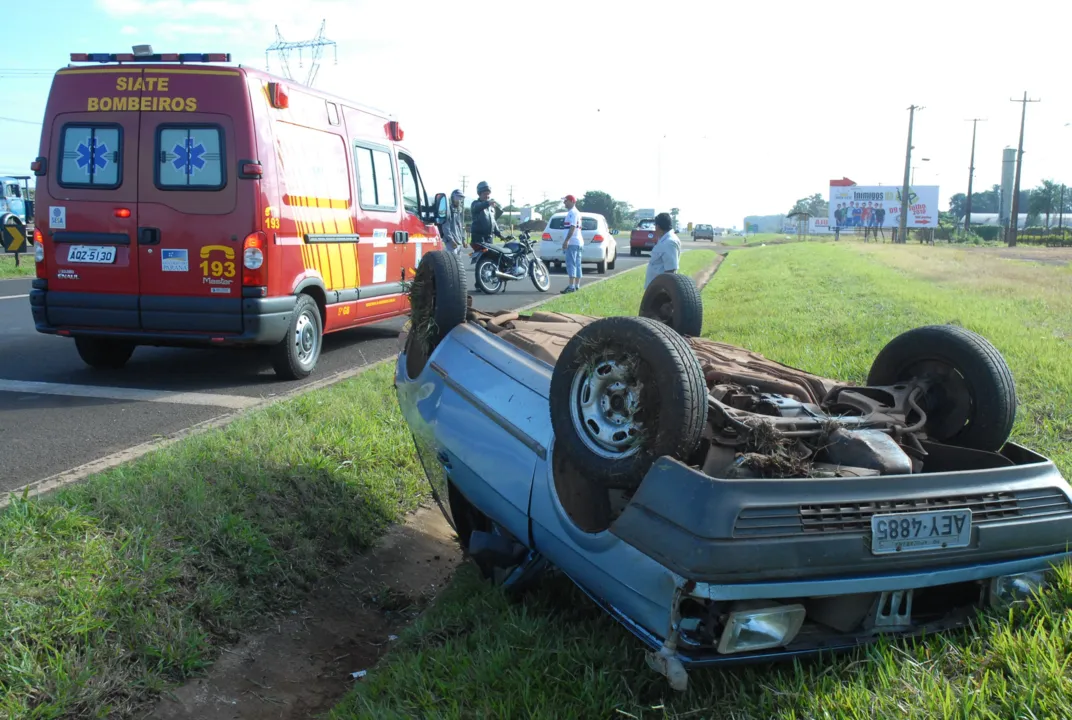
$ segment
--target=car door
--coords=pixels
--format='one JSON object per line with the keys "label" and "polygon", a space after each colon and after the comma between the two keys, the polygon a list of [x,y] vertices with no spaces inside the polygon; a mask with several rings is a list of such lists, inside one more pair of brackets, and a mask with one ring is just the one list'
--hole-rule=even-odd
{"label": "car door", "polygon": [[437,231],[434,226],[427,226],[421,216],[422,209],[428,207],[427,196],[414,160],[406,151],[398,150],[398,163],[403,206],[402,229],[405,233],[406,242],[398,246],[400,253],[400,261],[408,279],[413,277],[424,253],[434,249],[437,241]]}
{"label": "car door", "polygon": [[[138,329],[139,258],[136,249],[139,138],[138,111],[119,110],[57,114],[51,127],[50,154],[56,161],[48,179],[48,192],[36,227],[51,238],[49,289],[56,307],[49,310],[53,323],[77,326],[104,326],[127,329]],[[58,74],[56,84],[72,84],[85,78]]]}

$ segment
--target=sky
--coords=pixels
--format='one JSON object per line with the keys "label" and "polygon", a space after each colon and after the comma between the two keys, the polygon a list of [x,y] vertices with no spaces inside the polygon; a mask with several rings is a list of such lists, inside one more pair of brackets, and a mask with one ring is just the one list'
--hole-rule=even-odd
{"label": "sky", "polygon": [[[924,106],[916,115],[913,158],[916,185],[939,185],[943,210],[952,194],[966,191],[973,117],[987,118],[977,126],[975,189],[1000,183],[1001,149],[1017,145],[1021,108],[1009,98],[1041,99],[1027,107],[1022,188],[1034,187],[1045,178],[1072,184],[1072,97],[1066,39],[1072,3],[1020,0],[1014,6],[944,0],[923,4],[830,2],[826,0],[751,3],[613,0],[513,0],[509,2],[310,0],[42,0],[9,4],[4,11],[7,27],[39,28],[41,8],[48,8],[48,30],[0,48],[0,173],[25,174],[38,151],[40,127],[52,73],[69,62],[70,52],[128,52],[133,44],[150,43],[157,52],[231,52],[235,62],[264,69],[276,25],[286,40],[311,39],[326,19],[325,36],[338,44],[325,50],[315,86],[392,113],[399,119],[430,193],[453,191],[467,175],[470,198],[478,181],[487,180],[504,206],[512,186],[515,205],[599,189],[638,208],[679,209],[683,220],[739,228],[745,215],[785,213],[797,198],[828,191],[829,179],[847,177],[861,184],[899,185],[903,180],[909,105]],[[300,80],[309,67],[291,56],[291,70]],[[269,70],[280,73],[278,59],[271,57]]]}

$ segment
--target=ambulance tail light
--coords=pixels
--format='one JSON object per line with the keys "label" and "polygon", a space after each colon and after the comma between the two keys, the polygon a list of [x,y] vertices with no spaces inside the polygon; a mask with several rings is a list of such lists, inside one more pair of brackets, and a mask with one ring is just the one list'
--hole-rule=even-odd
{"label": "ambulance tail light", "polygon": [[269,98],[271,106],[278,109],[285,109],[289,107],[289,96],[286,88],[282,83],[274,82],[268,83]]}
{"label": "ambulance tail light", "polygon": [[604,241],[604,237],[600,234],[595,234],[592,239],[592,242],[596,243],[600,243]]}
{"label": "ambulance tail light", "polygon": [[47,171],[47,158],[43,157],[38,157],[30,164],[30,168],[34,173],[36,177],[44,176]]}
{"label": "ambulance tail light", "polygon": [[33,235],[34,243],[34,252],[36,268],[36,277],[40,279],[48,279],[47,266],[42,231],[36,228]]}
{"label": "ambulance tail light", "polygon": [[257,231],[246,236],[243,248],[243,286],[261,286],[266,285],[265,251],[267,243],[265,232]]}

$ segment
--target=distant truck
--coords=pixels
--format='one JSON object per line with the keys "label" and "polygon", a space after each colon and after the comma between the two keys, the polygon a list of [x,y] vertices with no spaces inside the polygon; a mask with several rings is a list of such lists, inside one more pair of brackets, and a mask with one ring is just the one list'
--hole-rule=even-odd
{"label": "distant truck", "polygon": [[33,220],[33,201],[29,199],[29,176],[2,176],[0,182],[0,216],[9,213],[16,215],[25,225]]}
{"label": "distant truck", "polygon": [[693,240],[709,240],[713,242],[715,235],[715,231],[712,225],[706,224],[697,224],[693,231]]}

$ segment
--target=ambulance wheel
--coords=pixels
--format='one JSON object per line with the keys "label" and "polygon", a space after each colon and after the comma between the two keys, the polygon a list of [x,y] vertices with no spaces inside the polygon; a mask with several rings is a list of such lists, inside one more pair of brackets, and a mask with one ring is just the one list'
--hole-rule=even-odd
{"label": "ambulance wheel", "polygon": [[132,343],[110,338],[75,337],[76,348],[82,360],[91,367],[101,369],[118,369],[123,367],[132,355],[135,345]]}
{"label": "ambulance wheel", "polygon": [[282,379],[291,380],[303,379],[311,374],[317,363],[322,349],[323,325],[319,310],[315,301],[308,295],[303,294],[298,296],[291,321],[284,339],[274,346],[272,354],[272,364],[275,371]]}

